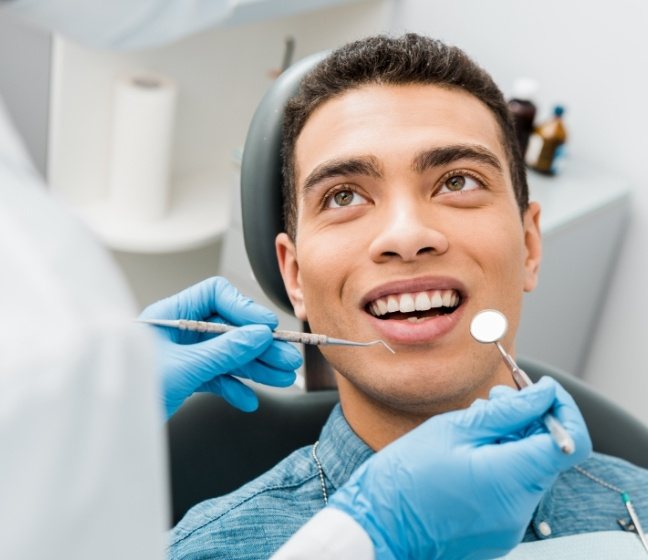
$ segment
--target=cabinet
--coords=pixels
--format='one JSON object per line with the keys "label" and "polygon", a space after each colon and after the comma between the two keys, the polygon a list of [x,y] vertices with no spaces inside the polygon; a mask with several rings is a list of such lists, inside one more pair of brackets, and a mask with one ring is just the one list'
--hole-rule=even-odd
{"label": "cabinet", "polygon": [[613,274],[626,223],[629,217],[631,185],[621,177],[602,170],[593,162],[571,160],[559,177],[546,177],[529,172],[530,197],[542,206],[541,223],[543,234],[543,256],[538,286],[534,292],[526,295],[517,342],[518,354],[537,359],[558,367],[576,375],[582,375],[592,339]]}

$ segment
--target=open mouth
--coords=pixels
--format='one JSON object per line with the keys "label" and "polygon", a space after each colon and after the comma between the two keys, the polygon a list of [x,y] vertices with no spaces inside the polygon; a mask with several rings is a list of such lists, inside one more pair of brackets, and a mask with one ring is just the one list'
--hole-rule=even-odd
{"label": "open mouth", "polygon": [[423,322],[432,318],[453,313],[462,304],[462,297],[460,293],[452,288],[445,290],[429,290],[410,293],[392,294],[380,297],[368,303],[365,308],[368,313],[381,320],[404,320],[414,323]]}

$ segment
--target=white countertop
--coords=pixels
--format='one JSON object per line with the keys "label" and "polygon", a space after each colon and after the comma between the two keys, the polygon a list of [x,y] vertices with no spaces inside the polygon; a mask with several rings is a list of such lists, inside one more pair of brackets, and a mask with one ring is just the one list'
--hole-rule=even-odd
{"label": "white countertop", "polygon": [[531,200],[539,202],[541,206],[541,226],[544,233],[550,232],[582,216],[616,201],[622,200],[630,195],[631,187],[629,181],[610,172],[597,170],[595,165],[579,160],[569,159],[560,175],[554,176],[547,176],[528,170],[528,180]]}

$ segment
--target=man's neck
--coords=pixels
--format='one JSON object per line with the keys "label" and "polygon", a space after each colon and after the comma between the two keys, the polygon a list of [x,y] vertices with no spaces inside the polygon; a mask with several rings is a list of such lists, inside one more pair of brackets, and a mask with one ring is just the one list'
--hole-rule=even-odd
{"label": "man's neck", "polygon": [[[468,408],[476,398],[488,398],[488,391],[499,382],[493,379],[483,387],[462,397],[432,405],[421,411],[411,411],[405,410],[401,407],[393,407],[375,399],[361,391],[344,377],[336,372],[340,401],[345,418],[355,433],[374,451],[378,451],[390,443],[418,426],[430,417],[453,410]],[[508,379],[500,380],[499,383],[514,385],[508,374]]]}
{"label": "man's neck", "polygon": [[[355,433],[374,451],[378,451],[425,421],[425,417],[404,414],[387,407],[381,406],[361,393],[340,391],[340,401],[345,418]],[[347,381],[338,381],[338,385],[343,385]]]}

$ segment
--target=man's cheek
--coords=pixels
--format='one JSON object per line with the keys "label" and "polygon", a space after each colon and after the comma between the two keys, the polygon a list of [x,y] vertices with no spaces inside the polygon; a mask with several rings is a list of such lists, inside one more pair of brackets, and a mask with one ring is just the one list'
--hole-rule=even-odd
{"label": "man's cheek", "polygon": [[313,329],[319,328],[320,329],[330,328],[330,323],[335,320],[335,317],[339,317],[341,311],[340,306],[336,305],[333,295],[332,288],[327,282],[322,281],[325,274],[311,279],[305,279],[304,302],[304,311],[310,326]]}

